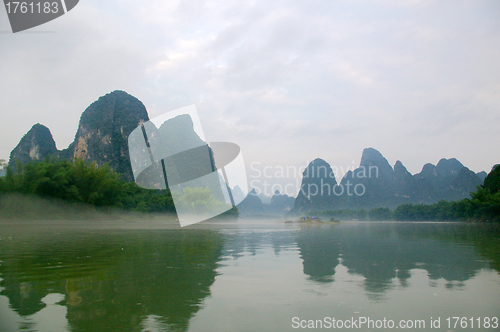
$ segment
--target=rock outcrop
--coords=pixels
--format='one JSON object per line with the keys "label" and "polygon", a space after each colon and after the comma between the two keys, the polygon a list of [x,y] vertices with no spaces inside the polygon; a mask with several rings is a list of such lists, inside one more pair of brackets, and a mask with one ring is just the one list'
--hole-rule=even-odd
{"label": "rock outcrop", "polygon": [[82,114],[74,142],[66,150],[61,152],[60,156],[73,160],[77,158],[94,162],[99,166],[109,162],[110,167],[117,172],[122,174],[124,179],[131,182],[133,179],[128,148],[128,135],[143,122],[149,121],[149,118],[145,106],[136,98],[123,91],[115,91],[100,98],[89,106]]}
{"label": "rock outcrop", "polygon": [[334,173],[330,165],[325,161],[323,159],[317,158],[309,164],[303,173],[303,177],[300,190],[296,199],[295,202],[294,210],[298,212],[312,210],[318,210],[334,208],[338,204],[337,185]]}
{"label": "rock outcrop", "polygon": [[96,162],[98,166],[108,163],[112,169],[121,174],[126,181],[133,181],[133,176],[130,163],[127,140],[130,133],[141,123],[149,120],[145,106],[136,98],[123,91],[114,91],[101,97],[87,108],[81,116],[77,132],[74,141],[64,150],[58,151],[49,129],[39,124],[34,125],[31,129],[21,140],[17,147],[11,152],[9,164],[13,168],[17,159],[22,165],[36,159],[40,160],[49,155],[71,160],[78,158],[92,162]]}
{"label": "rock outcrop", "polygon": [[43,125],[38,123],[33,126],[22,138],[17,146],[10,152],[9,166],[15,170],[16,166],[16,159],[22,164],[27,163],[35,159],[41,160],[50,155],[57,155],[58,152],[50,130]]}

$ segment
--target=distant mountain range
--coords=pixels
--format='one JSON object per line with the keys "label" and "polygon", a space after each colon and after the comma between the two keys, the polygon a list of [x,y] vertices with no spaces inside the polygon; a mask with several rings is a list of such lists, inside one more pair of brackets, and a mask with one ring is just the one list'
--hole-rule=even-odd
{"label": "distant mountain range", "polygon": [[310,163],[303,173],[303,178],[300,191],[295,201],[294,211],[298,212],[313,210],[338,209],[368,209],[376,207],[395,207],[404,203],[425,204],[431,204],[442,200],[453,201],[469,197],[470,192],[475,191],[477,186],[482,184],[487,175],[486,172],[475,173],[463,165],[456,158],[442,159],[435,165],[429,163],[424,165],[420,173],[413,175],[407,171],[403,164],[399,161],[392,167],[379,151],[372,148],[366,148],[363,152],[359,167],[352,171],[348,171],[338,185],[329,163],[321,159],[317,159]]}
{"label": "distant mountain range", "polygon": [[392,167],[379,151],[372,148],[366,148],[363,152],[359,167],[346,173],[339,184],[336,180],[332,167],[325,161],[319,158],[311,162],[303,172],[300,191],[295,199],[276,192],[269,203],[267,196],[257,195],[255,190],[251,191],[249,196],[238,206],[241,213],[250,215],[269,214],[283,214],[289,211],[300,213],[310,211],[345,209],[370,209],[376,207],[386,207],[393,208],[406,203],[421,204],[432,204],[441,200],[454,201],[469,197],[470,192],[474,192],[478,185],[482,185],[487,175],[484,171],[475,173],[463,165],[456,158],[442,159],[435,165],[429,163],[424,165],[420,173],[412,175],[399,160]]}
{"label": "distant mountain range", "polygon": [[[330,165],[322,159],[316,159],[310,163],[303,173],[301,188],[296,199],[276,192],[272,197],[258,197],[254,191],[237,206],[242,214],[282,214],[291,210],[297,212],[331,209],[367,209],[375,207],[394,207],[406,203],[416,203],[429,204],[444,200],[457,200],[465,198],[481,184],[487,176],[486,172],[475,173],[455,159],[442,159],[435,165],[429,163],[424,165],[420,173],[411,175],[399,160],[392,168],[380,152],[372,148],[366,148],[363,152],[359,167],[346,173],[339,184]],[[49,156],[72,160],[79,158],[102,165],[106,162],[127,181],[133,181],[133,177],[127,142],[129,134],[142,123],[149,120],[145,106],[136,98],[123,91],[114,91],[93,102],[82,114],[74,140],[65,150],[58,150],[49,129],[41,124],[35,124],[12,151],[10,155],[9,166],[15,169],[16,159],[22,164]],[[172,125],[163,136],[175,138],[174,131],[187,131],[189,126]],[[185,123],[178,119],[176,123]]]}
{"label": "distant mountain range", "polygon": [[254,188],[237,207],[241,215],[252,215],[256,216],[263,215],[282,215],[292,210],[295,202],[295,198],[286,195],[282,195],[279,191],[275,191],[274,195],[271,198],[262,194],[257,194],[256,190]]}

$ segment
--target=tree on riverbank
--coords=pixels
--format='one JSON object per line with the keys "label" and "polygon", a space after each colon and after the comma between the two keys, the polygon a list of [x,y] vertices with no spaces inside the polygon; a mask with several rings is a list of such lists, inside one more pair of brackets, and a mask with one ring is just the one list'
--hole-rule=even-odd
{"label": "tree on riverbank", "polygon": [[483,186],[478,186],[477,191],[471,194],[471,198],[462,200],[457,203],[457,210],[458,216],[464,219],[483,221],[500,221],[500,168],[497,164],[485,179]]}
{"label": "tree on riverbank", "polygon": [[0,193],[18,193],[43,197],[57,198],[66,201],[90,204],[94,206],[110,206],[144,212],[176,212],[169,190],[151,190],[140,188],[133,182],[126,182],[106,164],[97,168],[96,162],[90,163],[76,158],[74,163],[68,160],[60,160],[47,158],[43,161],[34,161],[24,165],[18,164],[15,174],[9,166],[7,168],[5,177],[0,178]]}

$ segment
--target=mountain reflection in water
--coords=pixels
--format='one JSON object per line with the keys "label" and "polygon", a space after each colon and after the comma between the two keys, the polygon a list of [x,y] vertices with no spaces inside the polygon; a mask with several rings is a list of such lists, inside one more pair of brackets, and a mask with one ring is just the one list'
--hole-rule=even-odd
{"label": "mountain reflection in water", "polygon": [[[396,287],[405,288],[416,287],[408,283],[415,271],[425,271],[432,288],[444,279],[448,291],[463,290],[466,281],[473,279],[482,271],[499,270],[499,234],[497,226],[459,223],[346,223],[342,224],[285,225],[279,224],[266,228],[216,227],[212,229],[152,230],[93,230],[71,229],[30,232],[21,227],[15,231],[2,229],[0,240],[0,316],[12,330],[43,330],[35,320],[46,311],[56,321],[62,321],[62,331],[187,331],[193,319],[201,312],[225,311],[216,307],[218,303],[236,307],[245,303],[249,306],[257,300],[265,307],[266,297],[247,297],[251,289],[238,288],[229,295],[222,291],[234,288],[234,283],[251,284],[258,290],[262,282],[271,282],[262,271],[252,271],[249,259],[273,267],[273,278],[298,282],[299,289],[317,294],[326,293],[340,278],[356,280],[368,298],[375,303],[389,302],[383,295]],[[280,300],[314,312],[315,303],[297,299],[284,287],[275,291]],[[274,330],[289,330],[289,322],[275,322]],[[1,305],[2,298],[8,301],[9,314]],[[302,277],[293,270],[301,265]],[[490,291],[500,296],[499,288]],[[249,317],[231,317],[247,321]]]}

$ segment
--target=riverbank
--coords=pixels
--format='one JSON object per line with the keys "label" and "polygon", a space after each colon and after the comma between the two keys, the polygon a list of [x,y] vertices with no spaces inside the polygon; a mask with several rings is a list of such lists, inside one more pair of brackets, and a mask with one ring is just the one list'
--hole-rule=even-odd
{"label": "riverbank", "polygon": [[145,213],[134,211],[128,211],[115,207],[98,207],[83,203],[65,201],[60,199],[50,198],[44,198],[32,195],[25,195],[17,193],[9,193],[0,196],[0,220],[4,221],[29,220],[46,220],[53,221],[62,220],[66,221],[70,220],[77,221],[119,221],[123,222],[146,221],[159,221],[173,223],[178,223],[176,214],[172,213]]}

